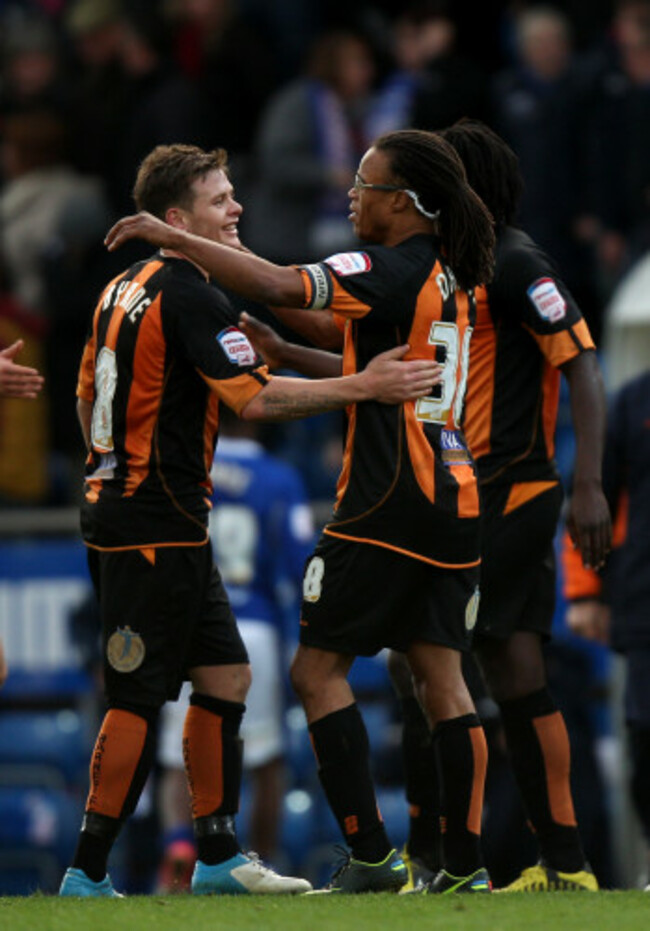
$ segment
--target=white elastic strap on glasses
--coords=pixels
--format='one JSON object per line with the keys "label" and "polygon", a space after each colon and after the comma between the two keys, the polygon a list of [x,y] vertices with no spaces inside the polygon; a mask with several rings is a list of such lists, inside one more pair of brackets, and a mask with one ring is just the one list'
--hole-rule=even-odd
{"label": "white elastic strap on glasses", "polygon": [[417,194],[417,193],[409,189],[402,189],[412,200],[417,210],[428,219],[437,220],[440,215],[440,209],[434,212],[430,212],[425,209],[421,203]]}

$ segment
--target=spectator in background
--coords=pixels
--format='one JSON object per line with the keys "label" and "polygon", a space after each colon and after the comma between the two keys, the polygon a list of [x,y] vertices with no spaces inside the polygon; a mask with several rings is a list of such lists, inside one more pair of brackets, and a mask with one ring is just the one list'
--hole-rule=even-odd
{"label": "spectator in background", "polygon": [[650,620],[648,614],[650,597],[650,443],[650,369],[625,384],[617,393],[610,410],[603,468],[603,482],[612,513],[616,514],[614,548],[601,575],[585,570],[566,539],[564,548],[565,592],[570,604],[567,615],[568,626],[575,633],[602,643],[608,643],[627,658],[624,709],[631,763],[631,795],[642,829],[647,847],[646,891],[650,891],[650,692],[648,685],[650,674]]}
{"label": "spectator in background", "polygon": [[594,245],[598,280],[603,299],[609,298],[623,273],[650,248],[650,0],[619,0],[612,22],[613,45],[608,59],[597,75],[590,95],[585,128],[586,158],[584,165],[587,181],[585,210],[580,222],[580,231],[585,241]]}
{"label": "spectator in background", "polygon": [[354,32],[334,30],[321,35],[311,49],[304,74],[280,90],[271,100],[262,118],[256,143],[258,177],[256,194],[250,203],[246,236],[253,248],[272,260],[282,263],[304,260],[346,249],[355,242],[348,219],[348,191],[352,184],[355,167],[370,142],[366,127],[375,72],[373,53],[367,41]]}
{"label": "spectator in background", "polygon": [[206,147],[224,147],[229,153],[233,182],[246,202],[250,167],[249,158],[257,125],[266,102],[276,86],[276,65],[266,36],[259,33],[241,13],[238,0],[172,0],[169,6],[174,38],[173,56],[184,74],[194,82],[203,96],[208,113]]}
{"label": "spectator in background", "polygon": [[125,85],[126,97],[120,118],[120,139],[119,154],[114,167],[117,211],[131,210],[133,203],[131,195],[132,180],[141,162],[151,149],[160,144],[184,143],[201,145],[208,139],[210,124],[220,125],[219,116],[209,112],[197,88],[179,70],[170,59],[171,41],[168,26],[151,0],[131,0],[121,17],[121,36],[119,59]]}
{"label": "spectator in background", "polygon": [[[312,520],[299,472],[264,451],[259,425],[242,421],[223,410],[219,444],[212,471],[214,491],[210,528],[213,550],[250,659],[253,681],[246,702],[247,708],[241,731],[244,744],[244,768],[252,782],[249,844],[264,860],[277,863],[285,776],[283,722],[285,683],[285,658],[298,639],[299,598],[303,569],[315,538]],[[188,887],[195,858],[188,793],[181,750],[183,723],[190,695],[187,683],[178,702],[166,704],[162,717],[159,756],[162,771],[159,801],[164,850],[158,890],[169,893]]]}
{"label": "spectator in background", "polygon": [[487,85],[485,76],[472,59],[467,58],[459,51],[457,43],[457,25],[450,12],[450,5],[444,0],[429,0],[423,7],[421,26],[424,40],[428,42],[428,61],[423,71],[420,86],[414,100],[412,125],[429,130],[436,130],[448,125],[463,117],[486,118],[488,102]]}
{"label": "spectator in background", "polygon": [[602,310],[591,285],[590,251],[579,244],[574,225],[582,206],[581,196],[584,168],[582,152],[589,157],[587,148],[581,149],[581,106],[584,91],[582,75],[574,61],[569,19],[557,9],[545,6],[534,6],[518,14],[514,21],[514,45],[516,60],[513,66],[494,77],[492,100],[494,127],[517,154],[525,184],[518,219],[534,240],[553,255],[563,278],[582,309],[594,338],[598,342]]}
{"label": "spectator in background", "polygon": [[446,4],[440,0],[421,0],[408,6],[394,19],[392,29],[392,51],[395,67],[385,80],[375,98],[369,124],[370,134],[373,138],[385,132],[413,125],[428,129],[439,128],[465,115],[479,115],[484,108],[484,82],[473,65],[459,58],[454,51],[456,32],[455,24],[448,14]]}
{"label": "spectator in background", "polygon": [[32,15],[8,17],[2,22],[3,34],[0,49],[3,63],[0,80],[0,114],[4,115],[36,105],[47,105],[56,107],[63,112],[68,105],[68,87],[64,72],[60,46],[54,27],[46,19]]}
{"label": "spectator in background", "polygon": [[73,153],[74,165],[81,172],[99,176],[105,180],[110,204],[119,199],[114,170],[124,141],[120,131],[123,111],[126,103],[126,81],[121,63],[120,52],[123,41],[123,24],[120,14],[119,0],[73,0],[67,13],[65,24],[72,41],[74,57],[72,101],[73,126],[80,130],[76,135]]}
{"label": "spectator in background", "polygon": [[[49,431],[44,423],[41,428],[50,434],[42,440],[41,454],[48,458],[48,448],[71,454],[70,435],[74,420],[73,407],[75,359],[83,342],[86,320],[76,299],[85,292],[85,262],[93,247],[99,248],[110,216],[100,179],[82,176],[70,165],[65,121],[57,110],[39,109],[10,115],[5,119],[1,161],[5,184],[0,193],[0,248],[8,284],[16,303],[22,307],[21,315],[31,328],[43,354],[36,367],[43,365],[48,379],[48,397],[58,399],[51,409]],[[52,287],[56,275],[59,282],[68,268],[75,270],[66,283],[70,287],[57,289],[54,301]],[[65,473],[60,480],[65,485]]]}

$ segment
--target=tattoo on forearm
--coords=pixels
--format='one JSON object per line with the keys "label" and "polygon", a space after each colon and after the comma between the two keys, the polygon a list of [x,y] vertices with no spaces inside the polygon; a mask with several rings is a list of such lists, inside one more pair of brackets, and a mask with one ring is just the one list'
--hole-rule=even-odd
{"label": "tattoo on forearm", "polygon": [[261,394],[260,399],[268,419],[277,419],[281,420],[294,419],[340,409],[348,403],[353,403],[352,399],[345,400],[334,394],[324,394],[317,399],[311,393],[292,390],[291,392],[283,395],[267,396],[265,392]]}

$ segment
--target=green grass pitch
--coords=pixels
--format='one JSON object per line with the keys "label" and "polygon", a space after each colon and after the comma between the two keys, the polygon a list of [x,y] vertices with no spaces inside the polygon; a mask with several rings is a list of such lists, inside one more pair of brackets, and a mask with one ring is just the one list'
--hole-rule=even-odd
{"label": "green grass pitch", "polygon": [[576,931],[647,931],[650,927],[650,893],[618,892],[439,897],[378,895],[299,897],[241,896],[208,897],[174,896],[133,897],[122,900],[63,900],[53,896],[0,898],[0,928],[4,931],[164,931],[235,931],[240,928],[255,931],[348,931],[428,931],[433,928],[443,931]]}

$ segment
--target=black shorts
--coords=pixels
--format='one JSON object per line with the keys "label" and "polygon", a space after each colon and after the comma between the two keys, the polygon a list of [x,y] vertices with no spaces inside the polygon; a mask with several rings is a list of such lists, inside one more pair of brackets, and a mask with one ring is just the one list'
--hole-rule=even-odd
{"label": "black shorts", "polygon": [[550,635],[556,597],[554,539],[562,502],[562,488],[558,484],[533,498],[504,516],[503,512],[511,487],[482,488],[482,557],[480,579],[481,598],[475,634],[475,643],[482,638],[505,640],[516,631],[530,631],[540,633],[546,640]]}
{"label": "black shorts", "polygon": [[248,657],[218,571],[212,560],[211,545],[156,548],[153,565],[140,550],[105,552],[89,549],[88,556],[91,575],[100,606],[106,696],[109,701],[117,700],[159,707],[168,699],[176,699],[182,683],[192,667],[248,663]]}
{"label": "black shorts", "polygon": [[443,569],[379,546],[348,541],[323,534],[305,569],[300,634],[300,644],[347,655],[370,656],[387,647],[405,652],[413,642],[421,640],[463,651],[470,649],[478,598],[478,567],[467,569]]}

